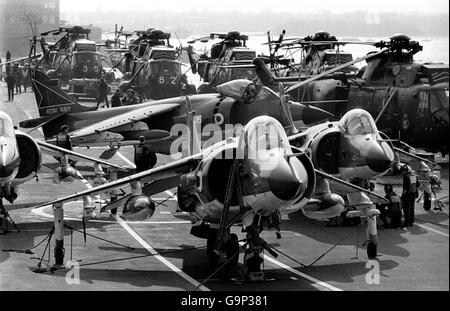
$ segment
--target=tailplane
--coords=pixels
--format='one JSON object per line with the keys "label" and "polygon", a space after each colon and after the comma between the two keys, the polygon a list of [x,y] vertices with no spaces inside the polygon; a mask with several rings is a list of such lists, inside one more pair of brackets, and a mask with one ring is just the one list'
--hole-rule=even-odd
{"label": "tailplane", "polygon": [[58,84],[58,79],[51,79],[45,74],[37,69],[30,70],[30,76],[32,83],[32,87],[35,95],[40,117],[47,117],[70,112],[78,112],[96,110],[96,106],[88,107],[81,105],[75,99],[60,88]]}

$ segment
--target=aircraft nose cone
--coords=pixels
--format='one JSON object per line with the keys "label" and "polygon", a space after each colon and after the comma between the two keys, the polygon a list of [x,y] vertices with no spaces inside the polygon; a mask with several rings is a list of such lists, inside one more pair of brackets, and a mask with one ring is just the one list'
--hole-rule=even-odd
{"label": "aircraft nose cone", "polygon": [[382,149],[382,147],[377,144],[377,145],[371,147],[368,151],[368,153],[366,159],[368,165],[370,169],[374,171],[374,172],[381,173],[387,170],[391,167],[393,163],[393,159]]}
{"label": "aircraft nose cone", "polygon": [[296,102],[290,104],[290,108],[293,120],[296,121],[303,121],[307,125],[315,124],[318,123],[323,122],[330,119],[334,115],[319,108],[311,106],[307,106]]}
{"label": "aircraft nose cone", "polygon": [[278,164],[276,168],[271,171],[269,179],[269,187],[273,194],[280,199],[286,201],[292,200],[298,192],[300,187],[301,187],[301,183],[295,175],[285,160]]}

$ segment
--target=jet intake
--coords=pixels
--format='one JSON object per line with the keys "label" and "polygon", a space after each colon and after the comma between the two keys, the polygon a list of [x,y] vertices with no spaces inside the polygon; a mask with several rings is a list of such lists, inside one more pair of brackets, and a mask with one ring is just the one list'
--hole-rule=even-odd
{"label": "jet intake", "polygon": [[16,138],[18,149],[19,149],[20,159],[19,169],[16,176],[14,181],[18,184],[23,183],[27,181],[36,176],[40,168],[42,159],[41,150],[38,144],[28,135],[24,133],[16,131]]}

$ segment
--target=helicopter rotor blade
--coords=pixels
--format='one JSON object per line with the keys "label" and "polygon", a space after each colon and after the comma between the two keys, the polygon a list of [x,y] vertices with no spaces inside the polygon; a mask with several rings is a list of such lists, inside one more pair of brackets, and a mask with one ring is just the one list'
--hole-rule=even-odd
{"label": "helicopter rotor blade", "polygon": [[286,31],[284,28],[283,30],[279,37],[277,44],[275,46],[274,51],[274,55],[277,52],[283,40],[286,33]]}
{"label": "helicopter rotor blade", "polygon": [[51,33],[59,32],[60,29],[54,29],[52,30],[51,30],[41,33],[41,36],[46,36],[50,34]]}
{"label": "helicopter rotor blade", "polygon": [[272,55],[272,46],[271,42],[270,31],[267,31],[267,35],[268,43],[267,43],[269,46],[269,55]]}
{"label": "helicopter rotor blade", "polygon": [[376,46],[374,45],[378,43],[377,42],[369,41],[313,41],[309,40],[299,39],[300,40],[295,40],[291,42],[282,43],[281,46],[284,47],[299,45],[303,46],[314,45],[332,45],[336,46],[345,45],[369,45]]}

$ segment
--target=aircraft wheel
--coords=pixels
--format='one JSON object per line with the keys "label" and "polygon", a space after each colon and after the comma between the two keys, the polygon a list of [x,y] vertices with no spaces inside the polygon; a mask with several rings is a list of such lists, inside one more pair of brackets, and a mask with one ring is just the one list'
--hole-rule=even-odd
{"label": "aircraft wheel", "polygon": [[208,261],[211,264],[217,264],[219,260],[219,255],[214,252],[217,236],[217,232],[213,233],[211,233],[207,240],[207,250],[206,248]]}
{"label": "aircraft wheel", "polygon": [[377,254],[377,244],[372,241],[368,241],[367,244],[367,254],[369,259],[375,259]]}
{"label": "aircraft wheel", "polygon": [[[233,234],[230,235],[230,239],[227,244],[226,247],[226,257],[228,261],[231,257],[234,257],[228,263],[229,266],[236,266],[239,260],[239,244],[237,235],[233,233]],[[237,255],[234,254],[238,253],[237,254]]]}

